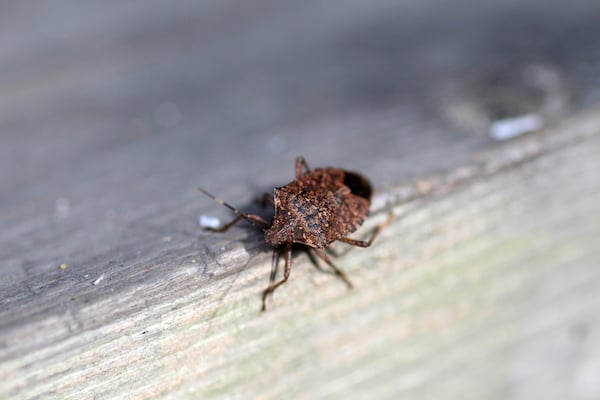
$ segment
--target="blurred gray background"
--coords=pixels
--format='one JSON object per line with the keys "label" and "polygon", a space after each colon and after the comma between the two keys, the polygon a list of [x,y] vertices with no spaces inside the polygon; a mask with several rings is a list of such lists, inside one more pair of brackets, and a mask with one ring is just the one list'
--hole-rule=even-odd
{"label": "blurred gray background", "polygon": [[[200,182],[224,182],[211,188],[222,191],[232,184],[271,185],[276,170],[276,179],[289,179],[293,157],[301,154],[314,164],[348,165],[375,175],[382,186],[398,183],[405,176],[424,172],[418,163],[431,142],[458,147],[446,156],[451,159],[472,146],[484,146],[486,141],[464,139],[461,127],[439,134],[440,108],[447,83],[486,79],[490,74],[507,80],[531,64],[553,68],[574,85],[578,105],[598,100],[600,49],[598,45],[600,5],[589,1],[512,1],[483,3],[474,1],[277,1],[257,0],[249,1],[130,1],[82,3],[75,1],[38,2],[28,1],[4,3],[0,10],[0,149],[3,220],[33,202],[46,202],[71,191],[74,201],[92,176],[106,195],[123,184],[142,198],[186,191]],[[144,179],[159,178],[162,183],[144,191]],[[438,160],[440,169],[452,160]]]}

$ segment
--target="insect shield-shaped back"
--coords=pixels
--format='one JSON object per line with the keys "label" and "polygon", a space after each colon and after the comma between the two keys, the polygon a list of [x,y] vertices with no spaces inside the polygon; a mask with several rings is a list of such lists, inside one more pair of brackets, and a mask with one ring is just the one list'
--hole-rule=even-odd
{"label": "insect shield-shaped back", "polygon": [[334,168],[323,168],[307,172],[288,184],[274,189],[275,215],[271,227],[265,232],[265,242],[270,245],[275,246],[290,242],[302,244],[319,249],[325,248],[332,242],[354,231],[362,224],[368,213],[372,191],[371,185],[367,179],[356,173]]}

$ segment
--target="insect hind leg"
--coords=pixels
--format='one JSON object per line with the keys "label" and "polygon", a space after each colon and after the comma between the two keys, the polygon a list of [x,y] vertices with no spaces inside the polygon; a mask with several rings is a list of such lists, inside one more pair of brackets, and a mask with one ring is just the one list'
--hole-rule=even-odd
{"label": "insect hind leg", "polygon": [[392,222],[395,217],[394,213],[390,213],[386,221],[385,221],[373,229],[370,239],[366,241],[359,240],[343,237],[337,240],[354,246],[361,247],[369,247],[378,235],[382,229]]}
{"label": "insect hind leg", "polygon": [[344,273],[344,272],[337,267],[325,252],[321,249],[312,248],[308,251],[313,251],[316,255],[324,261],[332,268],[334,272],[341,280],[345,282],[348,288],[352,289],[353,285]]}

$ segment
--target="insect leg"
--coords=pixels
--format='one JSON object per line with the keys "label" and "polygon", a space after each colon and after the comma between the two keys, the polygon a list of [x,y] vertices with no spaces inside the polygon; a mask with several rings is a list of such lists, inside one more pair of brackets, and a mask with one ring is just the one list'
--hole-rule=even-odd
{"label": "insect leg", "polygon": [[268,193],[264,192],[266,193],[263,193],[261,198],[255,200],[261,207],[265,207],[269,205],[274,207],[275,205],[274,199],[272,194]]}
{"label": "insect leg", "polygon": [[257,215],[245,213],[237,215],[232,221],[221,227],[217,228],[205,227],[204,230],[221,233],[225,232],[242,219],[245,219],[251,223],[265,227],[269,227],[269,223]]}
{"label": "insect leg", "polygon": [[223,226],[219,228],[208,227],[204,227],[204,231],[209,231],[222,233],[227,231],[227,230],[238,222],[243,218],[242,215],[238,215],[230,222]]}
{"label": "insect leg", "polygon": [[261,311],[266,311],[266,300],[267,296],[275,291],[275,289],[287,281],[289,277],[291,269],[292,257],[292,242],[288,241],[286,246],[285,263],[284,275],[281,281],[274,284],[276,265],[275,255],[272,262],[272,268],[269,287],[264,290],[262,297],[262,306]]}
{"label": "insect leg", "polygon": [[349,288],[351,288],[354,286],[352,284],[343,272],[337,267],[334,264],[324,251],[325,250],[319,249],[315,249],[313,248],[309,250],[311,250],[320,258],[326,262],[334,271],[337,276],[346,283]]}
{"label": "insect leg", "polygon": [[395,216],[393,213],[390,213],[386,221],[385,221],[373,229],[370,239],[367,241],[357,240],[349,238],[343,237],[337,240],[354,246],[361,247],[369,247],[382,229],[390,223],[391,223]]}
{"label": "insect leg", "polygon": [[219,203],[228,208],[232,211],[237,215],[231,222],[220,228],[204,228],[207,230],[217,232],[225,232],[232,226],[241,220],[242,218],[248,221],[254,225],[258,225],[267,228],[270,226],[270,223],[264,220],[264,219],[257,215],[242,212],[218,197],[217,197],[199,186],[198,190]]}
{"label": "insect leg", "polygon": [[311,262],[314,266],[315,268],[324,273],[332,273],[332,271],[326,270],[320,265],[312,252],[310,247],[305,247],[305,250]]}
{"label": "insect leg", "polygon": [[295,175],[296,179],[299,179],[304,173],[302,172],[303,166],[307,174],[311,170],[302,156],[298,156],[296,159],[295,168]]}
{"label": "insect leg", "polygon": [[276,277],[277,267],[279,255],[279,252],[277,248],[274,248],[272,254],[272,261],[271,270],[268,288],[264,291],[263,291],[261,312],[266,310],[266,298],[268,293],[273,291],[274,284]]}

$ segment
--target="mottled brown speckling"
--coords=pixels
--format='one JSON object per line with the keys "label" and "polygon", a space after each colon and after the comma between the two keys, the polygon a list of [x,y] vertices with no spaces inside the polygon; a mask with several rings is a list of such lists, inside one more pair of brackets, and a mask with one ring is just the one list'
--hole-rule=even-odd
{"label": "mottled brown speckling", "polygon": [[[333,270],[351,289],[352,285],[343,272],[336,267],[324,250],[334,241],[339,240],[348,244],[361,247],[369,247],[382,226],[376,227],[368,241],[350,239],[345,236],[355,231],[363,222],[368,214],[372,189],[369,181],[359,174],[336,168],[319,168],[311,171],[303,158],[298,156],[295,167],[296,179],[284,186],[274,189],[274,196],[265,195],[265,201],[274,205],[276,214],[270,224],[259,216],[241,212],[230,205],[201,188],[202,192],[234,211],[238,215],[233,221],[219,229],[205,228],[213,231],[224,232],[240,220],[245,219],[253,224],[262,226],[265,230],[265,242],[274,247],[269,287],[262,294],[262,310],[266,310],[266,298],[279,286],[287,281],[291,270],[291,256],[293,243],[303,245],[311,252],[327,263]],[[285,263],[284,276],[279,282],[275,282],[278,250],[285,245]]]}
{"label": "mottled brown speckling", "polygon": [[[369,182],[364,178],[357,174],[334,168],[324,168],[305,173],[287,185],[274,189],[275,217],[270,227],[265,234],[265,242],[270,245],[275,246],[285,243],[291,238],[294,243],[304,244],[313,248],[324,249],[331,243],[354,231],[362,224],[368,213],[371,190]],[[353,186],[360,191],[353,192]]]}

